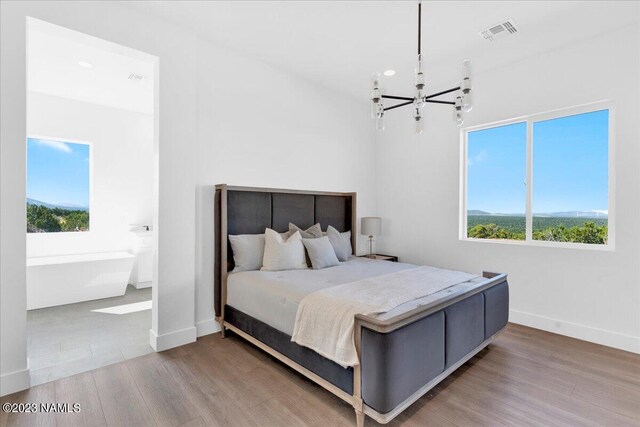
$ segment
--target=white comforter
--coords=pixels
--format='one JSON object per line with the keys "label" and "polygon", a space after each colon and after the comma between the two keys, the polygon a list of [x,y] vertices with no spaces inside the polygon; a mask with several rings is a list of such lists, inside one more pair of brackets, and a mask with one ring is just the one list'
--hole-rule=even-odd
{"label": "white comforter", "polygon": [[423,266],[332,287],[311,293],[303,298],[298,307],[292,339],[296,343],[312,349],[327,358],[334,361],[344,367],[358,365],[358,360],[353,338],[354,324],[354,315],[359,314],[372,315],[386,312],[409,301],[435,293],[457,284],[471,280],[477,276],[466,273]]}

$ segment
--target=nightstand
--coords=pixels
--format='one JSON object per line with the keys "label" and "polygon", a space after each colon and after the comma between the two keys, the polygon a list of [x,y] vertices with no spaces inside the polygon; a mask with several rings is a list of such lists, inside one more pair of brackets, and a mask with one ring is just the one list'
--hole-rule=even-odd
{"label": "nightstand", "polygon": [[[369,258],[371,259],[380,260],[384,260],[394,262],[398,262],[398,257],[396,256],[380,254],[374,254],[374,257],[376,258]],[[366,255],[360,257],[364,257],[368,258],[370,257]]]}

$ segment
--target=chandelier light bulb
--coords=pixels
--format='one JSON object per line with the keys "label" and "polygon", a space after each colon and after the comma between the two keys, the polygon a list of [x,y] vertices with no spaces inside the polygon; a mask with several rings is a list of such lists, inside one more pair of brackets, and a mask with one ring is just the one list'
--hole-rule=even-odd
{"label": "chandelier light bulb", "polygon": [[471,76],[471,61],[467,59],[466,58],[463,62],[463,78],[467,79],[468,77],[470,80]]}
{"label": "chandelier light bulb", "polygon": [[462,108],[464,112],[468,112],[472,110],[473,108],[472,97],[473,99],[472,91],[470,90],[466,93],[463,92],[462,99]]}
{"label": "chandelier light bulb", "polygon": [[375,102],[375,101],[371,103],[371,115],[373,119],[377,119],[380,115],[384,113],[384,105],[382,99],[380,98],[378,102]]}
{"label": "chandelier light bulb", "polygon": [[462,99],[462,108],[464,112],[468,112],[472,110],[473,106],[472,102],[471,79],[471,62],[468,60],[463,60],[463,80],[461,85]]}
{"label": "chandelier light bulb", "polygon": [[416,134],[422,134],[424,130],[424,118],[422,114],[421,108],[417,107],[414,109],[415,129]]}
{"label": "chandelier light bulb", "polygon": [[381,131],[383,131],[385,128],[384,111],[383,113],[379,115],[376,119],[376,130]]}
{"label": "chandelier light bulb", "polygon": [[372,74],[372,99],[374,93],[378,95],[382,94],[383,87],[382,80],[380,73],[377,72]]}
{"label": "chandelier light bulb", "polygon": [[453,112],[453,117],[454,121],[459,127],[463,125],[462,103],[462,99],[461,96],[457,96],[455,102]]}
{"label": "chandelier light bulb", "polygon": [[378,113],[379,109],[379,105],[381,105],[382,101],[382,82],[381,78],[380,73],[373,73],[372,77],[372,81],[371,102],[372,100],[371,113],[373,119],[377,118]]}
{"label": "chandelier light bulb", "polygon": [[382,86],[382,81],[381,74],[378,72],[374,72],[372,75],[371,79],[373,88],[381,88]]}

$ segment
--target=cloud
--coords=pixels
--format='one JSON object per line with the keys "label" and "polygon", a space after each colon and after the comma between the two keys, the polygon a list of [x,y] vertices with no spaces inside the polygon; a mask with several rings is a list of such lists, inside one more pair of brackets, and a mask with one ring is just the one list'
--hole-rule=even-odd
{"label": "cloud", "polygon": [[486,150],[483,150],[474,156],[468,159],[467,165],[470,166],[481,163],[488,157]]}
{"label": "cloud", "polygon": [[71,153],[72,151],[71,147],[66,143],[58,141],[47,140],[43,140],[39,139],[37,141],[38,144],[60,151],[67,153]]}

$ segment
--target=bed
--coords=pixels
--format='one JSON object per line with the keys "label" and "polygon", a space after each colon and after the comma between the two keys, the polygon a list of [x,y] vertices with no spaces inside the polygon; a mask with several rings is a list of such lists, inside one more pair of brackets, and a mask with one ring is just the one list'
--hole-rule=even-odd
{"label": "bed", "polygon": [[267,228],[286,232],[290,221],[304,228],[320,222],[325,229],[329,224],[341,232],[351,230],[352,248],[356,254],[356,193],[317,192],[228,186],[223,184],[215,187],[215,289],[215,312],[224,334],[229,330],[272,355],[353,406],[358,426],[363,426],[365,414],[380,423],[387,423],[490,343],[506,326],[508,319],[509,294],[506,274],[484,273],[427,296],[407,302],[387,312],[376,315],[355,315],[353,337],[359,363],[346,368],[291,340],[296,313],[301,300],[314,292],[334,286],[414,268],[411,264],[371,260],[354,256],[339,266],[318,270],[281,271],[277,272],[251,271],[233,273],[234,261],[228,236],[235,234],[261,234]]}

